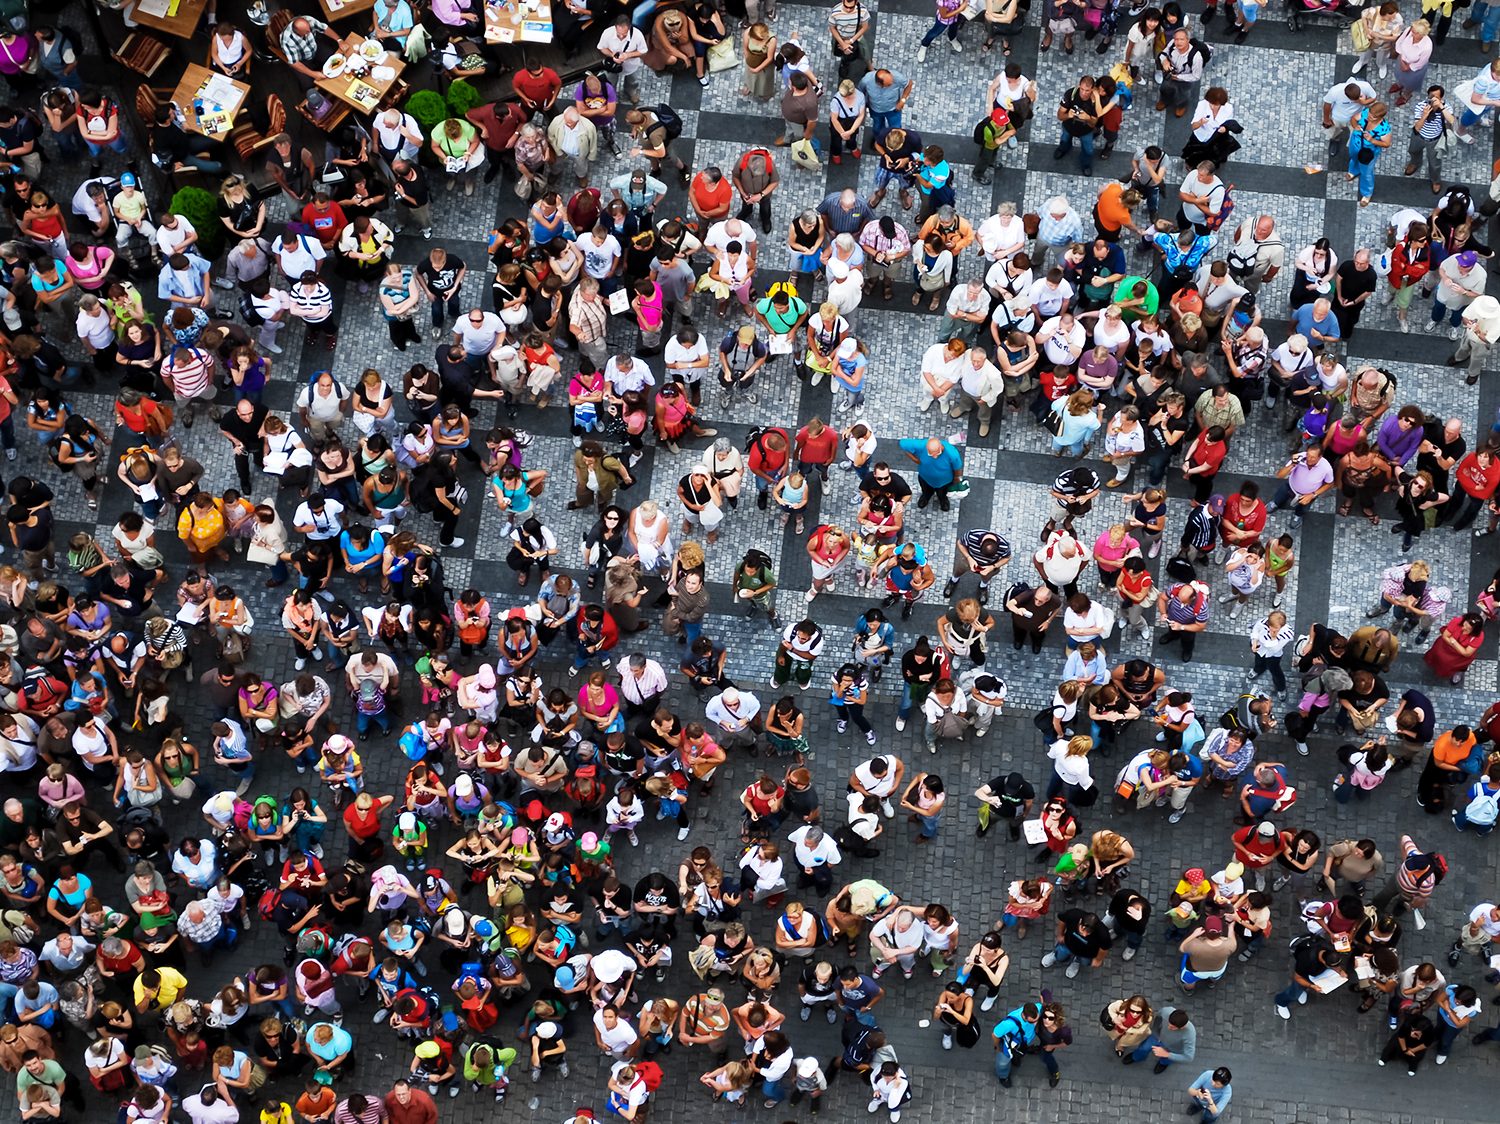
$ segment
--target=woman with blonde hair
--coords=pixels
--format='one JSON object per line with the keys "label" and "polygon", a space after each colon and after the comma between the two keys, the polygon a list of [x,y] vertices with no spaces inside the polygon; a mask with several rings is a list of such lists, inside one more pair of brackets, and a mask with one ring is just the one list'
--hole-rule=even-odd
{"label": "woman with blonde hair", "polygon": [[168,737],[162,741],[161,746],[154,760],[156,771],[175,805],[194,796],[197,787],[194,778],[199,771],[200,761],[196,748],[184,738]]}
{"label": "woman with blonde hair", "polygon": [[765,22],[753,22],[745,29],[742,39],[744,78],[738,93],[761,102],[769,100],[776,92],[776,65],[777,39]]}
{"label": "woman with blonde hair", "polygon": [[617,556],[611,559],[606,567],[603,599],[606,609],[613,618],[621,633],[641,631],[648,627],[648,622],[641,619],[640,606],[646,591],[639,579],[634,560],[624,556]]}
{"label": "woman with blonde hair", "polygon": [[1094,744],[1092,738],[1086,735],[1075,735],[1066,739],[1060,737],[1050,745],[1047,756],[1053,761],[1053,771],[1046,790],[1048,800],[1063,793],[1071,803],[1080,806],[1092,804],[1097,797],[1088,755]]}

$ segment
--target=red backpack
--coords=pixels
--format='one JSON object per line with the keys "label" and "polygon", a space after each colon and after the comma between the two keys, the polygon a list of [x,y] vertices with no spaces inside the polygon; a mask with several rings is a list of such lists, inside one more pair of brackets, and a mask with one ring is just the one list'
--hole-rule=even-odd
{"label": "red backpack", "polygon": [[665,1075],[661,1067],[653,1061],[643,1061],[635,1064],[635,1071],[647,1088],[649,1093],[654,1094],[662,1085]]}

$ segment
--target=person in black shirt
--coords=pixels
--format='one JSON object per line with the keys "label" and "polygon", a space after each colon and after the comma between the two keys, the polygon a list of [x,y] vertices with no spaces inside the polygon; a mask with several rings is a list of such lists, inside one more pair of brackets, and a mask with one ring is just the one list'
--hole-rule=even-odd
{"label": "person in black shirt", "polygon": [[11,541],[22,553],[25,566],[30,577],[38,581],[42,580],[45,572],[55,571],[56,565],[53,537],[53,520],[50,505],[33,510],[16,504],[8,510],[7,519]]}
{"label": "person in black shirt", "polygon": [[1034,588],[1024,583],[1017,583],[1008,591],[1004,607],[1011,613],[1013,649],[1019,651],[1029,642],[1033,653],[1040,653],[1049,627],[1062,608],[1062,601],[1045,583]]}
{"label": "person in black shirt", "polygon": [[1284,1021],[1291,1018],[1290,1006],[1294,1002],[1305,1002],[1306,993],[1314,989],[1312,980],[1325,971],[1333,970],[1344,976],[1344,965],[1347,959],[1346,954],[1337,950],[1327,938],[1321,935],[1306,934],[1293,941],[1292,948],[1293,962],[1291,983],[1274,998],[1277,1013]]}
{"label": "person in black shirt", "polygon": [[433,247],[426,259],[416,269],[415,276],[422,291],[431,300],[431,321],[434,338],[438,338],[447,324],[457,320],[460,313],[460,291],[466,272],[465,263],[457,255],[449,255],[443,247]]}
{"label": "person in black shirt", "polygon": [[1167,468],[1185,446],[1184,442],[1193,425],[1193,420],[1186,410],[1186,398],[1179,392],[1171,390],[1162,393],[1154,413],[1141,408],[1141,416],[1149,418],[1146,425],[1146,446],[1145,461],[1148,468],[1148,484],[1159,487],[1164,481]]}
{"label": "person in black shirt", "polygon": [[241,492],[248,495],[252,493],[252,479],[250,471],[252,459],[257,469],[263,468],[264,441],[261,436],[261,430],[269,411],[265,405],[241,398],[232,411],[223,413],[219,425],[222,433],[234,449],[234,463]]}
{"label": "person in black shirt", "polygon": [[718,691],[736,686],[723,673],[728,650],[715,644],[707,637],[700,634],[680,663],[680,668],[701,699],[708,691]]}
{"label": "person in black shirt", "polygon": [[225,151],[223,144],[209,137],[190,135],[176,123],[170,103],[158,107],[156,119],[149,135],[149,142],[153,162],[169,175],[185,171],[196,171],[211,175],[222,175]]}
{"label": "person in black shirt", "polygon": [[998,775],[982,785],[975,793],[980,802],[978,813],[979,826],[974,834],[982,838],[999,820],[1007,823],[1010,839],[1014,841],[1020,838],[1022,821],[1030,814],[1036,795],[1036,789],[1017,771],[1002,775]]}
{"label": "person in black shirt", "polygon": [[681,912],[682,900],[677,886],[663,872],[655,871],[643,878],[636,884],[633,895],[633,908],[636,916],[642,924],[661,924],[666,931],[668,940],[676,939],[676,917]]}
{"label": "person in black shirt", "polygon": [[[1423,423],[1423,442],[1419,445],[1415,467],[1418,472],[1425,471],[1432,477],[1435,493],[1446,493],[1450,491],[1450,470],[1467,453],[1467,444],[1463,434],[1463,422],[1457,418],[1451,418],[1444,422],[1434,418]],[[1445,519],[1445,508],[1441,506],[1435,509],[1435,522],[1440,525]]]}
{"label": "person in black shirt", "polygon": [[1061,160],[1069,153],[1076,139],[1080,150],[1080,171],[1085,176],[1091,176],[1094,151],[1094,130],[1101,113],[1097,91],[1092,76],[1085,75],[1080,78],[1078,84],[1066,91],[1060,102],[1057,114],[1061,127],[1059,143],[1053,154],[1054,160]]}
{"label": "person in black shirt", "polygon": [[137,621],[154,607],[152,594],[159,575],[158,571],[143,571],[122,561],[111,566],[108,580],[104,585],[99,598],[106,601],[122,616],[131,622]]}
{"label": "person in black shirt", "polygon": [[1106,913],[1102,921],[1110,930],[1115,940],[1123,937],[1126,947],[1122,955],[1124,960],[1132,959],[1144,941],[1152,911],[1151,903],[1137,891],[1122,887],[1111,899]]}
{"label": "person in black shirt", "polygon": [[1063,912],[1057,917],[1055,937],[1057,948],[1043,957],[1042,965],[1045,969],[1061,961],[1067,964],[1066,974],[1070,979],[1077,976],[1084,961],[1096,968],[1102,965],[1113,943],[1113,937],[1096,915],[1081,909],[1071,909]]}
{"label": "person in black shirt", "polygon": [[893,472],[887,462],[881,461],[874,465],[870,474],[861,482],[859,490],[865,496],[872,500],[878,497],[885,497],[891,501],[893,508],[906,505],[911,500],[912,492],[910,486],[901,475]]}

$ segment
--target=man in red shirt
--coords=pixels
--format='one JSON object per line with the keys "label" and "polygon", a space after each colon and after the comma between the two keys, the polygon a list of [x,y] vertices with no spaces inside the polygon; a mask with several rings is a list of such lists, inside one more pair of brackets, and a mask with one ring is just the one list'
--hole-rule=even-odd
{"label": "man in red shirt", "polygon": [[837,456],[839,445],[839,436],[837,432],[824,424],[822,420],[815,416],[796,433],[795,444],[799,472],[809,477],[815,472],[822,483],[827,484],[829,467]]}
{"label": "man in red shirt", "polygon": [[714,223],[728,217],[733,199],[733,187],[717,166],[709,166],[698,173],[691,182],[689,197],[693,209],[697,216],[697,230],[705,231]]}
{"label": "man in red shirt", "polygon": [[757,490],[757,508],[767,510],[769,492],[787,471],[790,459],[790,440],[786,430],[779,428],[765,428],[750,440],[747,450],[747,463],[754,477]]}
{"label": "man in red shirt", "polygon": [[1256,889],[1263,889],[1265,882],[1264,871],[1281,852],[1282,842],[1275,826],[1269,822],[1262,822],[1258,825],[1250,825],[1233,833],[1232,838],[1235,859],[1243,864],[1247,872],[1251,873]]}
{"label": "man in red shirt", "polygon": [[312,234],[318,239],[325,249],[331,249],[338,240],[348,221],[339,204],[333,201],[327,192],[320,190],[314,194],[313,199],[302,210],[301,219],[311,230]]}
{"label": "man in red shirt", "polygon": [[1245,481],[1236,494],[1227,500],[1221,520],[1221,540],[1231,548],[1248,545],[1258,540],[1265,528],[1267,514],[1264,502],[1259,499],[1258,485],[1252,481]]}
{"label": "man in red shirt", "polygon": [[465,114],[466,119],[479,129],[489,159],[484,178],[484,183],[489,183],[500,174],[507,164],[514,165],[509,158],[514,148],[519,127],[529,120],[529,112],[516,102],[497,102],[475,107]]}
{"label": "man in red shirt", "polygon": [[1489,450],[1482,449],[1469,453],[1457,466],[1454,473],[1455,481],[1458,485],[1445,509],[1453,532],[1461,531],[1471,524],[1482,507],[1492,500],[1500,483],[1500,462]]}
{"label": "man in red shirt", "polygon": [[434,1101],[427,1091],[414,1087],[405,1079],[398,1079],[384,1099],[385,1110],[390,1124],[437,1124],[437,1114]]}
{"label": "man in red shirt", "polygon": [[545,66],[533,59],[528,59],[523,70],[513,76],[513,87],[522,108],[528,111],[528,117],[538,112],[544,112],[550,109],[556,101],[562,86],[560,77],[555,70]]}

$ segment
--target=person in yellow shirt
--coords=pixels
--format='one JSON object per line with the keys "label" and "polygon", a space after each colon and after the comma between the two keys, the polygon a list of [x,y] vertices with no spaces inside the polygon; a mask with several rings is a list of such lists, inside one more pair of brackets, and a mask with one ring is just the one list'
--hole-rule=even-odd
{"label": "person in yellow shirt", "polygon": [[169,967],[145,970],[136,979],[133,986],[133,1001],[135,1010],[142,1012],[165,1010],[173,1004],[181,992],[186,988],[188,981],[179,971]]}

